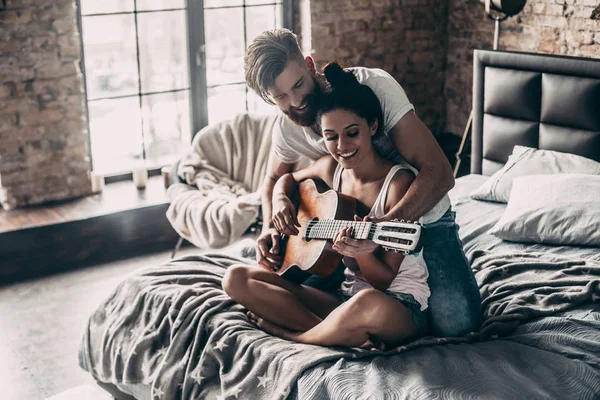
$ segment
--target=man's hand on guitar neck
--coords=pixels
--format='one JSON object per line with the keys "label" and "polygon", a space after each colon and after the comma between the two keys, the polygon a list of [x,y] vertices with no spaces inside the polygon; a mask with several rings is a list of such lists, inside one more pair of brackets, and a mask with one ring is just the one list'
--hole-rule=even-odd
{"label": "man's hand on guitar neck", "polygon": [[280,233],[274,228],[270,228],[263,231],[257,241],[257,250],[256,255],[257,261],[261,267],[267,270],[275,272],[279,269],[281,263],[280,248]]}

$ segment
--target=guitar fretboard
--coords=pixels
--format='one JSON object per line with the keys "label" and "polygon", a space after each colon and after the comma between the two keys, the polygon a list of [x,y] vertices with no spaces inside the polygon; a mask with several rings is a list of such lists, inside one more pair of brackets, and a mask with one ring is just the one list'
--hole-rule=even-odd
{"label": "guitar fretboard", "polygon": [[345,227],[352,227],[352,237],[356,239],[370,239],[371,229],[374,225],[374,222],[351,221],[326,219],[324,220],[310,222],[307,228],[308,238],[325,240],[334,238],[335,234]]}

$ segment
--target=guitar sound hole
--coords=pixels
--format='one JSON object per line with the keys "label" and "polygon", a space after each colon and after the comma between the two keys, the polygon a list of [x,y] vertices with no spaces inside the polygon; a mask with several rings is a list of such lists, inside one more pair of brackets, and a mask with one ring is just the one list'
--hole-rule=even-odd
{"label": "guitar sound hole", "polygon": [[314,218],[307,224],[307,228],[304,236],[304,240],[307,242],[311,241],[312,240],[311,233],[312,229],[316,224],[318,222],[318,218]]}

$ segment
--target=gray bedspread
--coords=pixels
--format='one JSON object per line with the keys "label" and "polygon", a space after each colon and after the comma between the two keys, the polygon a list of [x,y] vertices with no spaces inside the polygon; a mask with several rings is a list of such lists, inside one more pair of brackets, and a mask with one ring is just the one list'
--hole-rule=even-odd
{"label": "gray bedspread", "polygon": [[208,253],[171,262],[162,266],[144,268],[127,277],[90,318],[80,349],[80,364],[98,380],[126,387],[148,388],[142,398],[165,399],[391,399],[408,398],[431,399],[549,399],[600,399],[600,266],[595,253],[584,249],[582,257],[567,256],[555,251],[532,253],[530,248],[513,248],[507,253],[487,239],[486,244],[466,243],[481,291],[486,318],[482,331],[463,338],[426,338],[387,352],[303,345],[273,337],[255,328],[247,319],[243,309],[224,294],[220,285],[225,269],[234,263],[247,261],[238,254]]}
{"label": "gray bedspread", "polygon": [[254,328],[246,319],[243,308],[229,299],[220,288],[221,278],[227,266],[244,260],[217,253],[182,259],[162,266],[140,270],[127,278],[91,318],[82,345],[82,362],[98,380],[114,383],[151,383],[153,398],[165,399],[226,398],[230,396],[246,399],[325,398],[473,398],[479,396],[503,398],[563,398],[594,399],[600,392],[600,314],[597,307],[587,308],[575,318],[559,314],[570,309],[600,302],[600,264],[590,261],[562,259],[553,255],[475,254],[475,265],[487,316],[481,336],[476,333],[461,339],[426,338],[388,352],[308,346],[272,337]]}

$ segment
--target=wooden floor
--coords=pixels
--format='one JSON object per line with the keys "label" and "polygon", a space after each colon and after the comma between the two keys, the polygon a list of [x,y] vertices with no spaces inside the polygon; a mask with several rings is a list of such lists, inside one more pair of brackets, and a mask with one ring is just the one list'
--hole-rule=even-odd
{"label": "wooden floor", "polygon": [[[77,354],[79,343],[87,318],[97,306],[128,273],[140,267],[160,264],[169,260],[170,252],[163,252],[151,255],[100,265],[26,282],[0,287],[0,398],[14,400],[42,400],[71,388],[85,384],[94,384],[92,378],[78,366]],[[177,256],[196,254],[199,250],[190,246],[181,249]]]}

